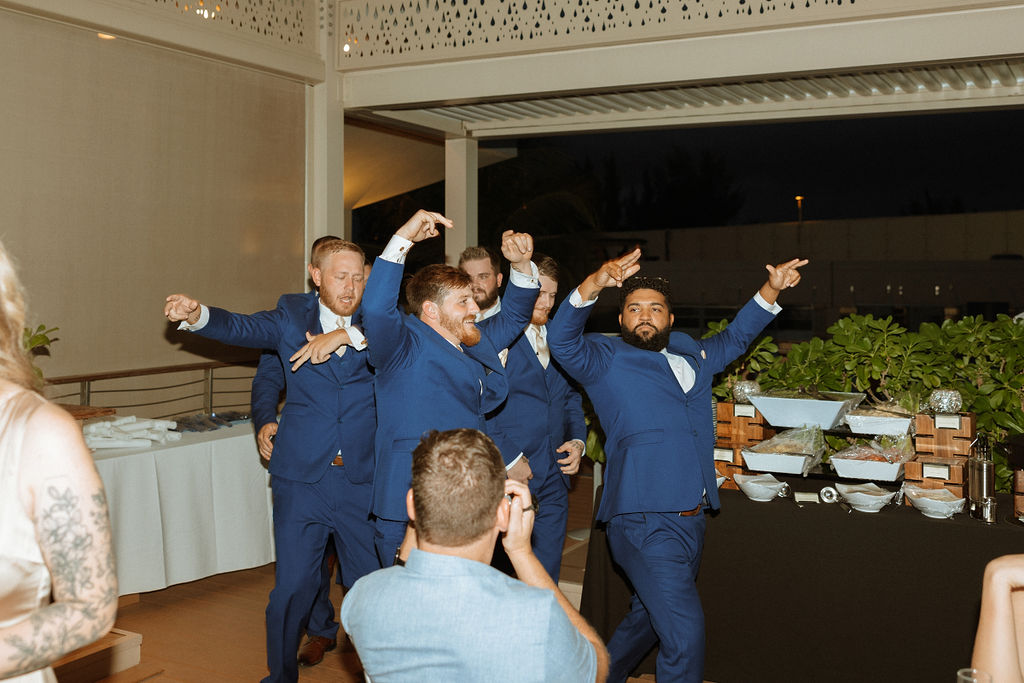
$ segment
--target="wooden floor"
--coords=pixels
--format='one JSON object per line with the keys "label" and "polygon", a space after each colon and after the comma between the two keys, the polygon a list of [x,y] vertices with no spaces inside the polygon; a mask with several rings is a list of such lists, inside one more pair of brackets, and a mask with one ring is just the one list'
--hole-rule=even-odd
{"label": "wooden floor", "polygon": [[[262,567],[220,575],[140,595],[138,602],[121,607],[116,627],[143,635],[141,663],[133,668],[102,680],[108,683],[137,683],[143,681],[158,683],[252,683],[266,675],[264,613],[267,597],[273,585],[273,564]],[[357,655],[347,646],[327,654],[323,662],[315,667],[300,669],[300,681],[331,681],[343,683],[360,683],[364,680]],[[592,477],[588,467],[576,480],[570,499],[569,529],[588,529],[592,515]],[[567,539],[563,559],[562,582],[582,583],[586,552],[586,541]],[[337,607],[341,600],[340,588],[334,585],[331,602]]]}

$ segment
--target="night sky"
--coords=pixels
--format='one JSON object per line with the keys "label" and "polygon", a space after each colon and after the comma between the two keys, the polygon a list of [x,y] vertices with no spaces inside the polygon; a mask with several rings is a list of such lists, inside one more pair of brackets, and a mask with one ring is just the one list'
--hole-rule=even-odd
{"label": "night sky", "polygon": [[520,141],[523,146],[556,147],[574,158],[600,166],[613,159],[626,189],[648,169],[655,171],[669,150],[681,148],[691,155],[709,152],[723,161],[744,201],[729,223],[740,224],[797,220],[795,195],[803,195],[805,220],[1024,209],[1024,109],[977,112],[865,118],[567,136]]}

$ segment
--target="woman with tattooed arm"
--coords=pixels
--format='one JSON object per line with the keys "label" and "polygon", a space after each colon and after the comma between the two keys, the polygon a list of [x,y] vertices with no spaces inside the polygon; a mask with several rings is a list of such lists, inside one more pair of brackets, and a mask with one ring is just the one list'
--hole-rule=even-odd
{"label": "woman with tattooed arm", "polygon": [[39,393],[39,382],[23,349],[22,335],[26,315],[22,289],[4,247],[0,243],[0,680],[26,683],[57,681],[50,665],[69,652],[100,638],[112,628],[117,610],[117,583],[105,493],[78,425],[67,413],[46,401]]}

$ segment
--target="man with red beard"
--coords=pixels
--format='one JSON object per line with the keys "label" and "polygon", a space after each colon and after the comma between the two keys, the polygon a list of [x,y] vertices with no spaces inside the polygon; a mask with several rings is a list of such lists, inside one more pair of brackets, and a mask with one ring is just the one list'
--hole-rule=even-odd
{"label": "man with red beard", "polygon": [[[408,524],[405,499],[411,480],[411,453],[426,431],[471,428],[486,432],[485,415],[505,400],[508,390],[505,371],[497,355],[527,326],[540,284],[532,261],[533,241],[529,234],[507,231],[502,237],[502,254],[513,264],[503,309],[482,335],[475,322],[479,309],[473,298],[469,276],[456,268],[435,263],[420,270],[406,283],[407,315],[400,314],[397,303],[407,252],[416,243],[439,235],[438,225],[452,227],[451,221],[440,214],[421,210],[399,229],[375,263],[363,297],[363,324],[375,373],[378,425],[375,443],[376,462],[372,511],[375,518],[377,554],[383,567],[393,564],[401,545],[405,553],[412,543],[412,536],[403,546]],[[502,457],[515,457],[521,450],[506,446]]]}
{"label": "man with red beard", "polygon": [[[611,661],[610,682],[622,683],[646,654],[658,643],[657,681],[702,682],[704,655],[704,616],[695,583],[702,552],[705,527],[704,511],[720,507],[714,468],[711,389],[713,377],[739,356],[780,310],[777,295],[800,282],[799,268],[808,262],[797,258],[777,266],[766,265],[768,280],[722,332],[700,340],[673,331],[669,283],[663,279],[638,276],[640,249],[608,262],[586,278],[561,307],[549,326],[550,352],[585,389],[606,434],[604,489],[596,518],[605,524],[613,559],[623,569],[634,589],[630,610],[607,643]],[[621,339],[583,333],[584,324],[599,294],[607,287],[621,287],[620,314]]]}

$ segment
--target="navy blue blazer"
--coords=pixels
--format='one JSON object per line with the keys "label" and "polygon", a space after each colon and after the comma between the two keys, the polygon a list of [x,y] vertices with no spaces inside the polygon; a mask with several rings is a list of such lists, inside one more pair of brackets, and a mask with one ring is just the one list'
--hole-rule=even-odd
{"label": "navy blue blazer", "polygon": [[488,432],[499,433],[520,447],[529,460],[535,483],[539,485],[550,476],[561,476],[567,488],[570,483],[569,477],[561,473],[557,459],[566,457],[567,453],[556,453],[555,449],[571,439],[578,439],[586,443],[586,427],[580,394],[571,386],[564,372],[554,359],[544,368],[540,362],[524,330],[509,347],[505,366],[509,386],[507,399],[498,409],[487,415]]}
{"label": "navy blue blazer", "polygon": [[[352,483],[366,483],[373,477],[373,440],[376,422],[372,372],[368,364],[368,353],[350,348],[340,358],[335,355],[323,364],[304,363],[297,372],[285,371],[287,394],[269,468],[271,475],[308,483],[316,482],[322,477],[340,449],[344,459],[347,474]],[[276,309],[245,315],[210,307],[210,322],[196,333],[228,344],[275,350],[281,359],[289,358],[306,343],[305,331],[321,334],[318,297],[315,293],[282,295]]]}
{"label": "navy blue blazer", "polygon": [[257,366],[257,370],[253,378],[251,392],[251,417],[255,430],[258,431],[266,424],[277,421],[277,413],[281,392],[285,390],[286,382],[283,364],[276,352],[270,351],[264,351],[261,355]]}
{"label": "navy blue blazer", "polygon": [[411,453],[424,434],[432,429],[443,430],[470,428],[486,431],[485,414],[495,408],[505,399],[508,390],[505,371],[498,358],[497,349],[506,347],[529,321],[538,290],[509,285],[500,317],[481,333],[480,343],[461,351],[416,317],[402,314],[396,306],[405,266],[378,258],[373,267],[362,299],[362,316],[371,362],[375,369],[378,416],[373,512],[378,517],[389,520],[407,520],[405,497],[411,482]]}
{"label": "navy blue blazer", "polygon": [[720,507],[712,452],[714,435],[711,392],[713,377],[743,352],[751,342],[775,316],[751,299],[723,332],[698,341],[683,333],[672,332],[667,351],[684,357],[695,371],[695,384],[684,394],[663,353],[638,349],[617,338],[581,333],[593,306],[577,308],[565,300],[550,324],[548,341],[552,354],[569,374],[580,382],[593,404],[606,436],[605,486],[597,518],[603,522],[618,514],[637,512],[669,512],[691,510],[701,502],[704,491],[712,508]]}

